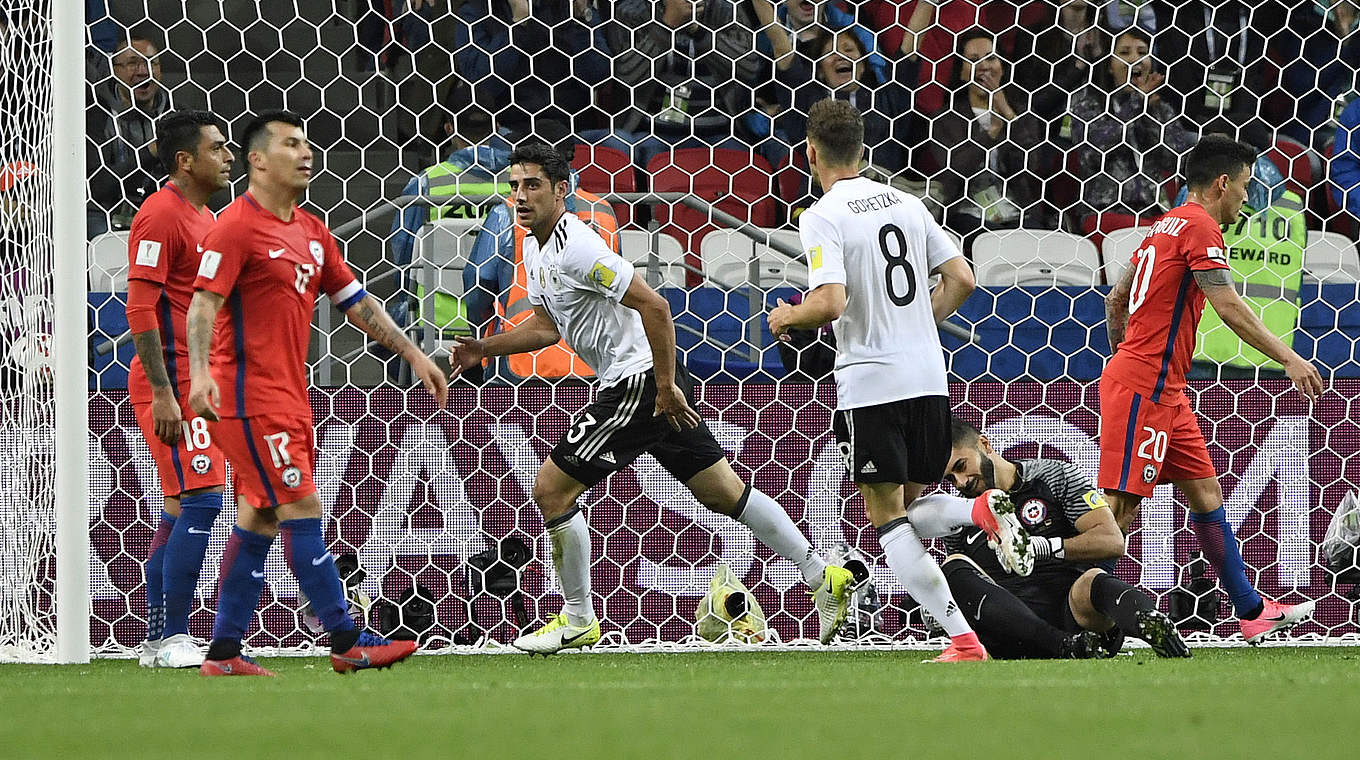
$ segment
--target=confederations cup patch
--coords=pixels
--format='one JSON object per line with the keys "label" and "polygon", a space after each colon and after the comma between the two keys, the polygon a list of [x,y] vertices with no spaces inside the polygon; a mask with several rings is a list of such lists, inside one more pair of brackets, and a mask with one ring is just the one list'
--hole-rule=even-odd
{"label": "confederations cup patch", "polygon": [[208,473],[211,468],[211,459],[205,454],[197,454],[191,460],[191,469],[197,474],[202,475]]}
{"label": "confederations cup patch", "polygon": [[1036,498],[1027,500],[1022,506],[1019,511],[1019,515],[1023,523],[1027,526],[1035,526],[1044,522],[1047,517],[1048,508],[1045,502]]}
{"label": "confederations cup patch", "polygon": [[1143,468],[1143,478],[1146,483],[1153,483],[1157,476],[1157,470],[1153,465],[1149,464]]}
{"label": "confederations cup patch", "polygon": [[290,466],[282,471],[281,478],[284,485],[290,488],[296,488],[301,483],[301,473],[298,467],[294,466]]}

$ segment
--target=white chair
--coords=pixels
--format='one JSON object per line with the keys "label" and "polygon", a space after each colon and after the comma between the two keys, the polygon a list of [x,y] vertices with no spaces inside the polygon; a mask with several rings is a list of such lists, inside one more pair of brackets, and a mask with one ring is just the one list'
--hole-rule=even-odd
{"label": "white chair", "polygon": [[1150,226],[1137,226],[1114,230],[1106,234],[1102,246],[1106,284],[1113,285],[1118,281],[1150,229]]}
{"label": "white chair", "polygon": [[1354,241],[1340,233],[1309,230],[1307,237],[1303,266],[1309,276],[1321,283],[1342,283],[1353,284],[1360,281],[1360,254]]}
{"label": "white chair", "polygon": [[126,231],[102,233],[88,242],[88,268],[89,290],[93,292],[126,292],[128,288],[128,273],[129,267],[128,248],[130,233]]}
{"label": "white chair", "polygon": [[[621,230],[619,234],[620,255],[641,271],[652,287],[685,287],[686,282],[685,257],[683,249],[677,240],[669,235],[640,230]],[[656,251],[659,281],[653,282],[651,277],[647,276],[650,255],[654,246]]]}
{"label": "white chair", "polygon": [[427,296],[432,290],[460,297],[464,294],[463,271],[469,262],[474,242],[482,224],[482,218],[449,217],[425,224],[416,235],[415,253],[410,270],[415,283],[425,287]]}
{"label": "white chair", "polygon": [[1059,231],[1019,229],[983,232],[973,242],[973,261],[978,284],[986,286],[1048,286],[1061,285],[1089,287],[1100,283],[1101,266],[1099,253],[1094,244],[1082,237]]}
{"label": "white chair", "polygon": [[[704,273],[717,285],[728,287],[739,287],[751,284],[750,269],[752,258],[756,258],[759,269],[759,276],[755,284],[761,288],[792,287],[806,289],[808,281],[806,261],[793,259],[743,234],[730,230],[719,230],[706,235],[701,245],[700,252]],[[796,251],[801,250],[798,234],[792,231],[765,230],[772,240],[781,242]]]}

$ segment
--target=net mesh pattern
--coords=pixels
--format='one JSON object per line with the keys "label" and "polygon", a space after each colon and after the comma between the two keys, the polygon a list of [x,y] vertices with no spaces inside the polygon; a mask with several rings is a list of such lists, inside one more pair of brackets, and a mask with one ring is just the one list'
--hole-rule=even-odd
{"label": "net mesh pattern", "polygon": [[[834,396],[817,334],[782,356],[762,317],[775,300],[807,290],[796,217],[820,195],[803,148],[809,105],[827,95],[850,99],[866,113],[866,173],[921,197],[969,256],[980,284],[944,336],[955,414],[980,426],[1009,457],[1063,457],[1096,474],[1099,375],[1107,356],[1103,295],[1130,263],[1151,221],[1178,202],[1180,160],[1202,132],[1225,131],[1259,149],[1246,220],[1225,230],[1244,294],[1268,292],[1285,307],[1267,320],[1333,381],[1323,402],[1305,405],[1282,377],[1254,372],[1260,358],[1206,327],[1200,344],[1216,346],[1189,385],[1252,580],[1269,597],[1318,600],[1317,615],[1288,641],[1354,641],[1358,631],[1355,553],[1323,551],[1323,541],[1357,475],[1355,338],[1360,332],[1355,217],[1340,207],[1359,170],[1347,125],[1358,63],[1351,3],[1330,10],[1236,3],[787,2],[340,0],[332,4],[112,0],[89,16],[87,74],[91,321],[92,644],[99,654],[126,654],[145,634],[144,560],[162,503],[154,469],[126,396],[126,227],[142,198],[164,181],[148,154],[148,117],[172,108],[210,108],[237,134],[252,113],[283,106],[304,115],[319,167],[304,203],[335,229],[349,263],[423,349],[438,354],[453,338],[514,323],[514,229],[503,203],[506,149],[527,136],[573,145],[573,202],[671,303],[682,360],[702,383],[700,408],[742,477],[779,500],[820,551],[861,552],[873,565],[874,594],[857,596],[851,627],[861,646],[925,646],[936,633],[888,572],[829,432]],[[537,467],[591,396],[587,380],[561,375],[561,357],[494,363],[477,383],[455,385],[448,412],[438,411],[399,365],[326,306],[315,318],[310,366],[317,431],[316,473],[332,551],[356,558],[368,623],[380,630],[408,628],[433,647],[487,651],[558,610],[560,599],[540,518],[529,497]],[[52,198],[45,194],[47,4],[10,0],[3,60],[3,159],[36,165],[34,178],[2,193],[7,354],[0,566],[0,645],[41,649],[51,637],[50,405],[41,378]],[[584,496],[594,549],[593,587],[610,646],[668,648],[694,645],[694,611],[720,561],[749,586],[769,617],[769,645],[816,638],[816,619],[796,567],[774,556],[733,520],[706,512],[647,455]],[[1181,498],[1164,485],[1146,503],[1116,573],[1152,593],[1201,644],[1241,642],[1225,596],[1201,563]],[[249,645],[287,650],[311,646],[295,583],[276,548]],[[230,529],[230,508],[214,528],[190,628],[199,637],[210,631],[218,561]],[[235,194],[246,189],[237,147]],[[678,193],[648,200],[615,193]]]}

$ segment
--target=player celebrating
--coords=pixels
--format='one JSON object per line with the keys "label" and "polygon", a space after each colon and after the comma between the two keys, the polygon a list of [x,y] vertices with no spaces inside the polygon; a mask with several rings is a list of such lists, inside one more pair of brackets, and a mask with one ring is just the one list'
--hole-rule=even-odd
{"label": "player celebrating", "polygon": [[[1187,657],[1191,654],[1171,621],[1146,594],[1105,571],[1125,552],[1125,542],[1110,509],[1087,475],[1073,463],[1050,459],[1008,460],[993,449],[990,441],[971,425],[955,418],[952,422],[953,449],[946,477],[966,499],[940,493],[922,498],[909,508],[908,515],[921,537],[944,537],[948,554],[943,569],[952,593],[991,653],[1001,658],[1097,656],[1104,653],[1086,645],[1082,631],[1102,634],[1111,655],[1117,652],[1124,633],[1146,640],[1160,657]],[[1036,559],[1033,573],[1025,578],[1010,574],[1000,566],[971,521],[974,499],[993,487],[1006,491],[1026,532],[1030,533]]]}
{"label": "player celebrating", "polygon": [[[907,506],[944,473],[950,449],[950,409],[943,356],[936,325],[958,308],[971,292],[975,282],[967,262],[917,198],[857,175],[863,149],[863,117],[850,103],[827,98],[809,110],[807,154],[826,194],[799,217],[800,239],[809,259],[811,293],[798,305],[779,304],[769,315],[770,332],[782,340],[791,328],[813,329],[834,321],[837,340],[835,371],[838,399],[832,427],[851,476],[858,487],[890,568],[907,592],[940,622],[953,641],[937,661],[984,660],[989,656],[950,595],[941,570],[927,554],[906,515]],[[1000,493],[978,500],[978,517],[1011,565],[1027,573],[1032,557],[1008,501]],[[928,292],[929,274],[940,274],[940,285]]]}
{"label": "player celebrating", "polygon": [[241,644],[263,587],[265,557],[276,535],[282,534],[285,558],[330,637],[332,667],[338,672],[388,666],[414,653],[416,642],[394,642],[355,628],[333,558],[323,543],[321,506],[312,477],[314,432],[307,390],[305,361],[315,300],[322,289],[353,324],[406,360],[442,407],[448,388],[437,366],[404,337],[374,297],[368,295],[343,260],[332,235],[320,220],[295,206],[311,178],[313,154],[297,115],[283,111],[263,113],[248,125],[241,141],[249,162],[249,190],[227,207],[206,236],[187,323],[192,384],[190,403],[195,412],[213,421],[213,435],[234,466],[236,491],[242,501],[236,525],[223,555],[217,617],[202,675],[273,675],[241,654]]}
{"label": "player celebrating", "polygon": [[1104,490],[1120,528],[1126,531],[1136,516],[1139,504],[1160,483],[1174,483],[1187,498],[1193,530],[1231,599],[1245,640],[1254,645],[1270,634],[1290,627],[1312,615],[1313,601],[1289,606],[1261,597],[1248,580],[1234,533],[1225,516],[1221,487],[1196,418],[1184,393],[1185,374],[1193,356],[1196,331],[1206,299],[1229,327],[1247,343],[1278,362],[1303,396],[1313,400],[1325,390],[1318,371],[1268,330],[1235,291],[1220,228],[1236,219],[1247,196],[1247,185],[1256,156],[1254,149],[1221,135],[1207,135],[1186,157],[1187,202],[1164,215],[1152,228],[1106,300],[1107,328],[1113,356],[1102,373],[1100,384],[1101,425],[1099,485]]}
{"label": "player celebrating", "polygon": [[225,482],[225,459],[209,433],[206,420],[192,414],[187,404],[189,367],[185,320],[199,263],[198,243],[215,220],[206,204],[211,194],[227,186],[233,160],[219,119],[203,111],[173,111],[157,120],[155,141],[170,181],[145,201],[132,221],[129,242],[128,324],[137,353],[130,366],[128,388],[136,417],[157,468],[165,503],[145,567],[148,620],[147,640],[141,647],[139,662],[143,667],[199,667],[204,657],[188,632],[188,618],[212,526],[222,505],[222,489]]}
{"label": "player celebrating", "polygon": [[675,329],[667,302],[577,216],[564,211],[570,165],[559,152],[543,143],[519,146],[510,157],[510,182],[517,223],[528,228],[523,253],[534,316],[509,331],[481,340],[461,340],[454,345],[451,361],[454,377],[482,362],[483,358],[536,350],[557,343],[561,337],[596,373],[601,387],[594,402],[578,413],[537,474],[533,494],[553,545],[553,561],[563,589],[564,608],[537,631],[518,637],[512,645],[527,652],[545,654],[596,643],[601,635],[590,594],[590,542],[587,523],[575,501],[589,488],[646,452],[650,453],[708,509],[743,522],[768,548],[797,565],[814,593],[822,642],[829,641],[844,620],[854,575],[844,568],[826,565],[775,500],[739,480],[704,421],[693,408],[692,381],[676,358]]}

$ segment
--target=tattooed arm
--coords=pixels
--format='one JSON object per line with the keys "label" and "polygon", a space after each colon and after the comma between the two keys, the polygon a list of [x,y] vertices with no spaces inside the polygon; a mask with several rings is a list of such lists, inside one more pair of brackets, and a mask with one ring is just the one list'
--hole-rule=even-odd
{"label": "tattooed arm", "polygon": [[197,290],[193,296],[187,314],[187,338],[191,377],[190,405],[196,414],[212,421],[219,420],[216,410],[221,403],[220,389],[209,371],[209,356],[216,317],[225,300],[223,296],[204,290]]}
{"label": "tattooed arm", "polygon": [[128,300],[126,311],[134,345],[153,394],[151,409],[155,436],[167,445],[175,445],[180,438],[182,414],[166,366],[160,334],[161,325],[156,314],[155,304],[162,297],[163,287],[160,283],[134,278],[129,281]]}
{"label": "tattooed arm", "polygon": [[1229,269],[1214,269],[1194,272],[1196,282],[1219,317],[1245,342],[1281,364],[1286,374],[1303,396],[1311,400],[1315,399],[1324,392],[1325,386],[1317,369],[1271,332],[1237,293]]}
{"label": "tattooed arm", "polygon": [[447,381],[434,362],[409,340],[386,312],[378,298],[367,294],[362,300],[352,306],[345,312],[347,319],[377,342],[403,358],[411,365],[413,373],[419,378],[426,389],[434,396],[442,408],[447,400]]}

